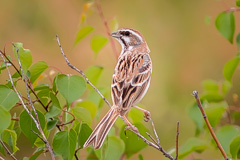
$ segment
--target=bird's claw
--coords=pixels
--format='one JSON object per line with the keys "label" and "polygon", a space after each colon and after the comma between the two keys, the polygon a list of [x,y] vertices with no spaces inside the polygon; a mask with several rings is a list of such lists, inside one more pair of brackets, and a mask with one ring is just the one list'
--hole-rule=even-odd
{"label": "bird's claw", "polygon": [[147,122],[150,120],[151,116],[150,112],[149,111],[145,111],[144,114],[144,121]]}
{"label": "bird's claw", "polygon": [[126,134],[127,129],[128,130],[132,130],[134,132],[138,133],[139,132],[138,128],[133,125],[129,126],[126,126],[124,130],[125,136]]}

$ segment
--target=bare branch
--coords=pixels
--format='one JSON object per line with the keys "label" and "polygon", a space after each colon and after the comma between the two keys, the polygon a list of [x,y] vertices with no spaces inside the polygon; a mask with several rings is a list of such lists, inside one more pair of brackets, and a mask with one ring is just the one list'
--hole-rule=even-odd
{"label": "bare branch", "polygon": [[152,120],[150,116],[149,119],[151,122],[154,133],[157,140],[157,143],[160,147],[160,141],[157,133],[155,127],[153,120]]}
{"label": "bare branch", "polygon": [[[171,160],[174,160],[174,158],[164,150],[160,144],[156,144],[148,140],[137,131],[135,130],[133,130],[129,127],[128,129],[134,133],[140,138],[147,144],[150,146],[151,146],[158,150],[162,152],[165,157]],[[149,135],[152,140],[153,138],[152,136],[148,134],[148,137]],[[156,142],[155,139],[154,142]]]}
{"label": "bare branch", "polygon": [[158,143],[147,131],[146,133],[153,142],[157,145],[158,145]]}
{"label": "bare branch", "polygon": [[97,5],[98,12],[103,22],[107,32],[107,34],[110,40],[113,52],[115,55],[116,59],[118,59],[118,55],[115,44],[112,37],[111,36],[110,30],[106,19],[105,18],[100,4],[98,0],[94,1],[96,2],[96,7]]}
{"label": "bare branch", "polygon": [[240,8],[232,7],[228,9],[224,12],[228,12],[226,13],[230,12],[233,12],[240,11]]}
{"label": "bare branch", "polygon": [[[30,96],[28,82],[28,78],[26,77],[22,68],[21,62],[19,54],[19,50],[18,49],[14,43],[12,43],[16,50],[18,61],[21,73],[22,73],[22,77],[25,83],[26,88],[27,92],[27,96],[32,109],[34,113],[36,118],[34,122],[35,122],[36,126],[41,134],[42,135],[42,139],[45,143],[51,155],[51,158],[54,160],[55,160],[55,157],[52,149],[41,127],[38,115],[36,110],[34,106]],[[31,89],[31,86],[30,87]]]}
{"label": "bare branch", "polygon": [[217,146],[222,154],[225,160],[229,160],[229,159],[226,154],[223,148],[217,138],[208,119],[206,114],[202,106],[198,93],[198,91],[193,91],[192,93],[196,100],[198,106],[201,112],[207,126],[213,138],[217,145]]}
{"label": "bare branch", "polygon": [[[9,155],[13,158],[11,159],[17,160],[17,158],[13,155],[14,154],[10,152],[10,151],[1,139],[0,138],[0,142]],[[2,54],[1,51],[0,53]]]}
{"label": "bare branch", "polygon": [[77,155],[77,152],[83,147],[80,147],[76,149],[74,155],[76,159],[76,160],[80,160],[79,159]]}
{"label": "bare branch", "polygon": [[63,56],[65,60],[69,67],[70,67],[81,74],[81,75],[91,87],[95,90],[108,105],[110,108],[111,106],[111,105],[107,100],[95,86],[91,83],[82,70],[79,69],[72,65],[67,58],[61,46],[61,45],[58,35],[56,35],[56,37],[59,47],[61,51],[61,53]]}
{"label": "bare branch", "polygon": [[37,134],[37,138],[38,137],[46,144],[45,140],[41,137],[38,133],[31,129],[31,130],[36,136]]}
{"label": "bare branch", "polygon": [[177,123],[176,139],[176,156],[175,160],[178,160],[178,149],[179,135],[179,120]]}
{"label": "bare branch", "polygon": [[19,121],[19,117],[12,117],[11,120],[18,121]]}
{"label": "bare branch", "polygon": [[0,160],[4,160],[4,158],[0,156]]}
{"label": "bare branch", "polygon": [[[72,124],[76,119],[73,113],[67,111],[64,109],[68,109],[67,108],[66,106],[62,111],[61,115],[60,116],[60,120],[61,124],[57,124],[57,126],[63,126],[68,124]],[[64,123],[62,122],[62,118],[63,112],[65,112],[69,114],[73,117],[73,119],[69,121]]]}
{"label": "bare branch", "polygon": [[[29,115],[34,122],[36,126],[42,135],[46,142],[47,147],[50,148],[51,148],[44,134],[40,125],[40,122],[35,119],[30,111],[25,104],[21,96],[14,85],[12,77],[8,67],[6,64],[7,64],[7,61],[5,60],[2,52],[0,52],[0,56],[1,56],[6,66],[6,67],[10,81],[13,89],[16,93],[19,99],[22,104],[22,105]],[[18,50],[14,44],[13,44],[16,50],[18,58],[18,60],[22,74],[22,76],[24,79],[25,80],[23,71],[21,67],[21,64],[18,52]],[[36,113],[36,111],[32,103],[31,99],[28,101],[31,103],[32,107],[35,111]],[[27,93],[29,98],[30,98],[29,93],[29,92],[28,88],[27,83],[26,86],[28,93]],[[55,159],[53,153],[53,150],[51,156],[53,156],[52,159],[56,160]],[[51,154],[51,151],[49,148],[50,152]],[[26,81],[24,82],[26,83]],[[36,117],[38,117],[37,115]]]}

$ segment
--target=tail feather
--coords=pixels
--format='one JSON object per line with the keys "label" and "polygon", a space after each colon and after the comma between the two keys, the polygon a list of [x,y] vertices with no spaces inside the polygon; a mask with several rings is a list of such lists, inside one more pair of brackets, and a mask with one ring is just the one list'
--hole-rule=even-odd
{"label": "tail feather", "polygon": [[119,111],[118,110],[114,105],[102,119],[98,124],[85,143],[83,147],[87,147],[92,144],[93,144],[94,149],[97,149],[101,147],[109,131],[113,125],[119,115]]}

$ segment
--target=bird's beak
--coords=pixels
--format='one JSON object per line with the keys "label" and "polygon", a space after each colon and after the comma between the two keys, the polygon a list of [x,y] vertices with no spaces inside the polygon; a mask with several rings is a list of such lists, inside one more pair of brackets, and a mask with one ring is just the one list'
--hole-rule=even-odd
{"label": "bird's beak", "polygon": [[111,33],[111,36],[115,38],[120,38],[121,35],[120,35],[118,31]]}

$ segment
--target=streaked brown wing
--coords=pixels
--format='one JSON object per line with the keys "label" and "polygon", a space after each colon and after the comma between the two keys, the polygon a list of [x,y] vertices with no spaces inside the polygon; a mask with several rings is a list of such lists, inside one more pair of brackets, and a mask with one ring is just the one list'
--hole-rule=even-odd
{"label": "streaked brown wing", "polygon": [[118,63],[115,69],[115,73],[113,75],[112,91],[112,95],[113,103],[118,106],[120,107],[121,116],[122,115],[124,115],[129,109],[131,107],[136,104],[142,99],[146,92],[149,86],[150,79],[152,68],[151,70],[152,66],[151,60],[148,54],[143,54],[145,53],[134,55],[130,53],[128,55],[127,53],[121,57],[118,61]]}

